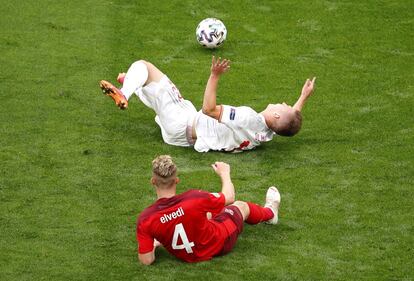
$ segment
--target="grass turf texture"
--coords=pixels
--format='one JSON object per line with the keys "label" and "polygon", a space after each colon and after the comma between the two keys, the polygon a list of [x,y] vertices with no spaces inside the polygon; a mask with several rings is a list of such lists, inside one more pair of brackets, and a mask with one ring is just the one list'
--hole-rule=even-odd
{"label": "grass turf texture", "polygon": [[[1,1],[2,12],[0,49],[2,97],[0,132],[0,280],[195,280],[398,280],[413,280],[413,142],[414,8],[411,1],[315,1],[311,3],[304,1],[155,1]],[[248,105],[259,111],[270,102],[294,102],[306,77],[317,76],[317,91],[304,109],[304,127],[299,135],[291,139],[279,138],[253,151],[235,155],[216,153],[199,154],[190,149],[169,146],[163,143],[152,112],[133,97],[126,112],[118,111],[109,99],[101,95],[97,85],[100,79],[115,80],[118,71],[125,71],[131,62],[140,58],[148,59],[169,75],[184,95],[200,108],[212,53],[233,60],[232,70],[220,82],[218,100],[225,104]],[[136,256],[135,223],[137,214],[155,199],[149,180],[151,159],[160,154],[171,154],[179,165],[181,182],[178,192],[195,187],[217,192],[221,184],[208,165],[218,160],[230,162],[238,199],[262,202],[267,186],[278,185],[282,195],[281,220],[278,226],[246,226],[234,251],[227,256],[197,264],[185,264],[169,256],[164,250],[158,251],[156,265],[148,267],[138,265]],[[212,52],[201,48],[195,41],[195,28],[201,19],[213,16],[222,19],[229,31],[227,41],[221,49]]]}

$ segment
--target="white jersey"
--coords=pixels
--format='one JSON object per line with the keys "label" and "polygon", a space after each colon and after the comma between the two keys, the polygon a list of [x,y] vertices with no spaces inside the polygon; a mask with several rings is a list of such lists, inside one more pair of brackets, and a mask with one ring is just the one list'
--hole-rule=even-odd
{"label": "white jersey", "polygon": [[206,152],[210,150],[228,151],[243,150],[250,150],[264,142],[271,141],[275,133],[268,128],[263,115],[256,112],[251,108],[245,106],[237,107],[222,105],[222,112],[220,122],[215,119],[208,116],[199,111],[196,116],[195,125],[197,137],[194,147],[197,152]]}

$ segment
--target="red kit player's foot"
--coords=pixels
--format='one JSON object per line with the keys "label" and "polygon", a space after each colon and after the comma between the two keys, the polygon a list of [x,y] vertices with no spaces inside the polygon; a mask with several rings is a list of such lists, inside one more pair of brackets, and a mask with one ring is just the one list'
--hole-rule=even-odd
{"label": "red kit player's foot", "polygon": [[115,102],[117,106],[121,109],[126,109],[128,106],[128,102],[127,100],[120,90],[113,85],[109,82],[101,79],[100,83],[100,87],[105,95],[107,95],[111,97]]}
{"label": "red kit player's foot", "polygon": [[270,208],[274,214],[274,217],[268,221],[267,222],[267,223],[272,224],[277,224],[278,222],[278,210],[280,205],[281,199],[280,193],[276,187],[272,186],[273,187],[269,187],[269,188],[266,195],[266,201],[264,207]]}

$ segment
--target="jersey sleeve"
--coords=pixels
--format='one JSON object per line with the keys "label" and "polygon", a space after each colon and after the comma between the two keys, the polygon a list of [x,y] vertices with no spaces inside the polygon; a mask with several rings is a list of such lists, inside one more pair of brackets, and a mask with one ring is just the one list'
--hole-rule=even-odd
{"label": "jersey sleeve", "polygon": [[253,118],[254,120],[257,116],[257,113],[252,109],[248,107],[243,106],[241,107],[237,107],[225,105],[222,105],[222,111],[221,115],[220,122],[226,125],[231,128],[237,129],[240,128],[244,128],[250,124]]}
{"label": "jersey sleeve", "polygon": [[207,196],[205,196],[203,200],[201,202],[201,206],[205,212],[217,213],[221,211],[224,208],[225,204],[225,197],[223,193],[213,193],[205,192]]}
{"label": "jersey sleeve", "polygon": [[146,231],[145,226],[143,223],[139,223],[137,227],[137,237],[138,247],[138,251],[140,254],[144,254],[152,251],[154,246],[154,240],[148,232]]}

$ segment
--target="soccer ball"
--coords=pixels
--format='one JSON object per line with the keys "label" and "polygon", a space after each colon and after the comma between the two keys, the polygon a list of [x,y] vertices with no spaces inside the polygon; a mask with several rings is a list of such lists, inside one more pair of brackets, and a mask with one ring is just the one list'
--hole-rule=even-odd
{"label": "soccer ball", "polygon": [[196,33],[197,41],[203,46],[207,48],[216,48],[220,46],[225,40],[227,35],[227,31],[225,26],[221,20],[214,18],[206,18],[200,22],[196,29]]}

